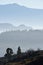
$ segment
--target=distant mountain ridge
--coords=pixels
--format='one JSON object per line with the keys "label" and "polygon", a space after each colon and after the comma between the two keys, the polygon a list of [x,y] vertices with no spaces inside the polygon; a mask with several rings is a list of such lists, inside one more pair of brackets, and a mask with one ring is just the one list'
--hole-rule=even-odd
{"label": "distant mountain ridge", "polygon": [[[14,23],[16,26],[16,22],[18,24],[28,24],[32,26],[40,25],[43,26],[42,24],[43,24],[42,20],[43,22],[43,9],[37,9],[27,8],[23,6],[21,6],[17,4],[13,3],[15,4],[2,5],[0,5],[0,22],[5,23],[3,22],[10,23]],[[40,23],[41,21],[41,25]]]}
{"label": "distant mountain ridge", "polygon": [[0,23],[0,28],[7,28],[5,29],[9,28],[14,27],[12,24],[8,23]]}
{"label": "distant mountain ridge", "polygon": [[33,28],[29,26],[30,27],[28,27],[23,24],[22,24],[18,26],[14,26],[13,24],[7,23],[0,23],[0,31],[4,32],[5,31],[10,31],[21,30],[29,30]]}

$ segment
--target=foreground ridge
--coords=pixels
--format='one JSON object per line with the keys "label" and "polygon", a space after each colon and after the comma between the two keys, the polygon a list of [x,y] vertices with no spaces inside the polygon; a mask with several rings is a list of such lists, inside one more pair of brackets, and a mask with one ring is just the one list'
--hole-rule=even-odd
{"label": "foreground ridge", "polygon": [[7,48],[6,51],[6,55],[5,53],[4,57],[0,57],[0,65],[34,65],[38,64],[39,65],[43,65],[43,50],[41,50],[39,49],[35,51],[31,49],[25,52],[22,52],[20,47],[19,45],[17,52],[17,54],[12,54],[14,53],[12,49],[11,48]]}

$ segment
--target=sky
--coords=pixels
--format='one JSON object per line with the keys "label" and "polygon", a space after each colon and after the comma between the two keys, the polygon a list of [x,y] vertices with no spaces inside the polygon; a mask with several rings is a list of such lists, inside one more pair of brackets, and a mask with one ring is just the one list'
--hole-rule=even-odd
{"label": "sky", "polygon": [[43,0],[0,0],[0,5],[5,4],[7,4],[16,3],[21,5],[24,6],[31,8],[42,9],[43,9]]}

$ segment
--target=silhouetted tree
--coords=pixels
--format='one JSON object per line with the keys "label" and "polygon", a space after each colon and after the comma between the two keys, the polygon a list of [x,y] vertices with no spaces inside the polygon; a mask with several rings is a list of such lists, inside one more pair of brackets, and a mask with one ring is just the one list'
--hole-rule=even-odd
{"label": "silhouetted tree", "polygon": [[40,54],[40,50],[41,51],[39,47],[37,50],[37,56],[41,55]]}
{"label": "silhouetted tree", "polygon": [[21,49],[19,45],[17,52],[17,55],[20,55],[21,53]]}
{"label": "silhouetted tree", "polygon": [[6,51],[5,57],[10,58],[12,56],[13,52],[13,51],[11,48],[7,48]]}
{"label": "silhouetted tree", "polygon": [[40,48],[38,48],[37,51],[40,52]]}
{"label": "silhouetted tree", "polygon": [[8,52],[6,53],[12,55],[13,54],[13,50],[11,48],[7,48],[6,52]]}

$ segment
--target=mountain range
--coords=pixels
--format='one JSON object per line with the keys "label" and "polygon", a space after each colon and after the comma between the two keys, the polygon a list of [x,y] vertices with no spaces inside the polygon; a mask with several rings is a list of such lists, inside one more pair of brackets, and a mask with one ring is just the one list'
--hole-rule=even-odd
{"label": "mountain range", "polygon": [[25,24],[22,24],[18,26],[14,26],[13,24],[7,23],[0,23],[0,34],[1,32],[12,31],[16,31],[14,30],[18,31],[17,30],[23,31],[21,30],[31,30],[33,28],[29,26],[30,27],[23,25]]}
{"label": "mountain range", "polygon": [[11,23],[15,25],[18,25],[23,24],[30,25],[34,27],[36,26],[37,28],[38,26],[41,27],[39,26],[43,27],[43,9],[37,9],[27,8],[23,6],[17,5],[19,4],[14,3],[14,4],[1,5],[0,6],[0,22],[5,23]]}

